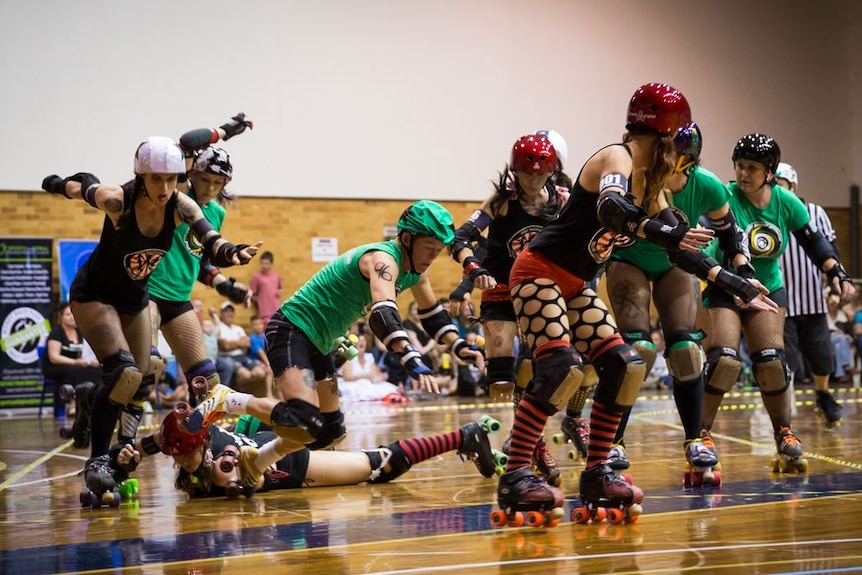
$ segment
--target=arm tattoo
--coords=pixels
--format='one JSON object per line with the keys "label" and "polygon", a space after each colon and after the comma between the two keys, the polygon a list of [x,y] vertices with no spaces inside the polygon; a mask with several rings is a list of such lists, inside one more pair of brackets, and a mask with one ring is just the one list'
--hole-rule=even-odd
{"label": "arm tattoo", "polygon": [[377,263],[374,269],[377,274],[379,279],[386,281],[393,281],[392,275],[389,271],[389,266],[384,263]]}
{"label": "arm tattoo", "polygon": [[108,198],[104,203],[104,208],[106,212],[114,214],[122,212],[123,208],[123,201],[119,199],[115,198]]}

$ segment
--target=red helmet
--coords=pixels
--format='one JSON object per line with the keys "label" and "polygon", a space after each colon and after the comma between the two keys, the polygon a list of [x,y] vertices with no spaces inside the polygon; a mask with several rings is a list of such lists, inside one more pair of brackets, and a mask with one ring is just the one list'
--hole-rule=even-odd
{"label": "red helmet", "polygon": [[626,129],[638,126],[649,128],[667,136],[676,136],[678,128],[686,126],[691,122],[691,112],[686,99],[682,93],[667,84],[651,83],[642,86],[635,92],[631,99],[628,107]]}
{"label": "red helmet", "polygon": [[558,165],[558,160],[556,152],[549,139],[542,135],[527,135],[520,138],[516,141],[512,149],[510,167],[513,172],[542,173],[556,172]]}
{"label": "red helmet", "polygon": [[180,426],[179,417],[174,411],[171,411],[162,422],[160,428],[160,446],[163,453],[171,456],[188,454],[205,444],[209,437],[209,431],[207,426],[197,432],[193,433]]}

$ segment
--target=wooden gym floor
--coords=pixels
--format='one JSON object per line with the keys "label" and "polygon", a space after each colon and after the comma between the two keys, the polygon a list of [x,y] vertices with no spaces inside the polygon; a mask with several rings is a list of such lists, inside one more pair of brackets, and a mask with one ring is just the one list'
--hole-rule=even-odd
{"label": "wooden gym floor", "polygon": [[[419,465],[391,484],[314,488],[260,494],[249,500],[206,499],[189,501],[173,488],[172,462],[161,454],[146,461],[136,473],[142,487],[138,497],[116,508],[82,509],[77,500],[83,482],[77,475],[88,453],[74,449],[58,437],[56,420],[17,416],[0,420],[0,572],[18,575],[53,573],[302,573],[306,574],[531,573],[862,573],[862,427],[859,388],[841,388],[836,395],[845,408],[845,426],[827,432],[814,414],[812,388],[797,389],[796,429],[805,445],[810,466],[809,476],[772,476],[768,465],[774,446],[768,418],[756,394],[737,392],[727,398],[714,430],[724,469],[721,488],[682,488],[681,430],[668,392],[644,391],[630,423],[627,441],[634,482],[645,490],[644,514],[637,523],[626,525],[577,525],[567,519],[554,529],[490,528],[487,515],[494,508],[496,480],[483,478],[453,452]],[[345,404],[350,432],[344,449],[370,448],[402,437],[446,432],[489,412],[504,421],[504,431],[491,439],[499,448],[511,422],[511,409],[507,405],[451,398],[390,407],[377,403]],[[550,446],[561,462],[568,510],[574,503],[581,464],[566,460],[564,447]],[[549,434],[559,430],[559,416],[549,421]],[[160,417],[156,413],[144,421],[152,429]]]}

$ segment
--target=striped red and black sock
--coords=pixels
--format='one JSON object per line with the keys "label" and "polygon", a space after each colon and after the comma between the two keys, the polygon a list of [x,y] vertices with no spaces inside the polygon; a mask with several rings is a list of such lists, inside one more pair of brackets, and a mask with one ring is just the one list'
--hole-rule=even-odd
{"label": "striped red and black sock", "polygon": [[607,458],[613,443],[614,436],[619,425],[622,414],[611,412],[601,403],[594,399],[590,414],[590,432],[587,456],[586,469],[604,462]]}
{"label": "striped red and black sock", "polygon": [[427,460],[443,453],[457,449],[462,446],[462,438],[461,429],[448,433],[430,437],[420,437],[400,440],[399,443],[404,450],[411,465]]}
{"label": "striped red and black sock", "polygon": [[516,411],[513,424],[509,458],[506,471],[510,471],[530,465],[535,446],[544,429],[548,416],[540,407],[540,403],[534,395],[527,393],[522,398]]}

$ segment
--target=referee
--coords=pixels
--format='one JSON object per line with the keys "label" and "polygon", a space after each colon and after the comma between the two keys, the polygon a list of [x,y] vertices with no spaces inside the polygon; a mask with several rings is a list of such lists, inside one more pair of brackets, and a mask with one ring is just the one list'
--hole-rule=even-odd
{"label": "referee", "polygon": [[[780,258],[788,299],[787,316],[784,327],[785,357],[792,374],[804,372],[800,357],[800,351],[810,365],[815,388],[817,410],[825,418],[827,429],[843,424],[842,408],[828,390],[829,378],[834,369],[834,351],[827,322],[827,304],[820,270],[809,258],[798,243],[793,234],[789,234],[788,246]],[[811,222],[834,247],[836,235],[829,218],[822,206],[803,200],[809,212]],[[783,162],[778,164],[775,176],[779,185],[797,194],[798,178],[796,170],[789,164]],[[829,298],[839,298],[839,295],[830,293]]]}

